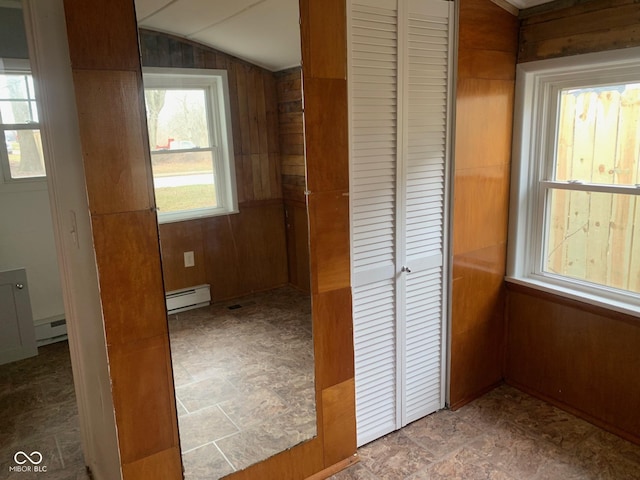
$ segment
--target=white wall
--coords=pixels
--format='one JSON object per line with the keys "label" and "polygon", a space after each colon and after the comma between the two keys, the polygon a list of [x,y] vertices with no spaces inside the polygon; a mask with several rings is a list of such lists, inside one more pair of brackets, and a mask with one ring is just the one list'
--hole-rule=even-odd
{"label": "white wall", "polygon": [[0,184],[0,267],[0,271],[21,268],[26,268],[34,322],[45,318],[63,315],[64,309],[50,209],[46,181],[18,184]]}

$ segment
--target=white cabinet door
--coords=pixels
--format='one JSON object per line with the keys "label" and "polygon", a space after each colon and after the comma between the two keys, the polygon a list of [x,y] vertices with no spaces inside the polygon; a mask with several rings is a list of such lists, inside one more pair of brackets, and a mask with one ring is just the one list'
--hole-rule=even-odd
{"label": "white cabinet door", "polygon": [[0,365],[37,355],[35,332],[32,316],[28,290],[26,273],[24,269],[0,272]]}
{"label": "white cabinet door", "polygon": [[452,2],[437,0],[351,0],[349,11],[350,180],[353,302],[356,382],[356,404],[358,444],[362,445],[444,406],[444,363],[445,233],[448,155]]}

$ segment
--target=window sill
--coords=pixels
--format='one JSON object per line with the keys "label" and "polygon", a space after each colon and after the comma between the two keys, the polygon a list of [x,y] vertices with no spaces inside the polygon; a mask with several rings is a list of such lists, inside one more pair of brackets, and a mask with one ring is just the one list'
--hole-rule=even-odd
{"label": "window sill", "polygon": [[239,209],[232,209],[226,210],[208,210],[200,213],[190,212],[181,212],[181,214],[161,216],[159,213],[157,217],[159,225],[174,223],[185,222],[203,219],[207,218],[225,216],[239,213]]}
{"label": "window sill", "polygon": [[640,305],[633,305],[629,303],[607,298],[567,287],[560,286],[532,278],[519,278],[511,276],[506,276],[505,280],[508,284],[517,285],[530,288],[551,295],[562,297],[583,304],[594,307],[604,312],[615,312],[634,317],[640,321]]}

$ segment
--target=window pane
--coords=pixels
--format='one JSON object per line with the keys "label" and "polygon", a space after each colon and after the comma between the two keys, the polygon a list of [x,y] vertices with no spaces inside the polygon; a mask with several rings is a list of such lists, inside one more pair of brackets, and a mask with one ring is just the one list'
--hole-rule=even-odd
{"label": "window pane", "polygon": [[40,132],[39,130],[10,130],[4,132],[5,142],[8,154],[11,178],[17,179],[20,178],[41,177],[46,175],[45,170]]}
{"label": "window pane", "polygon": [[170,150],[181,150],[197,148],[209,148],[211,144],[209,137],[209,129],[206,108],[207,104],[206,91],[202,89],[154,89],[146,88],[145,93],[150,146],[151,151]]}
{"label": "window pane", "polygon": [[35,102],[21,101],[0,101],[0,113],[3,124],[24,124],[32,122],[38,122],[38,116]]}
{"label": "window pane", "polygon": [[585,192],[553,189],[548,192],[548,215],[546,223],[547,231],[545,247],[544,271],[607,286],[640,293],[640,196],[631,195]]}
{"label": "window pane", "polygon": [[14,100],[27,100],[30,98],[28,93],[27,82],[29,75],[19,74],[2,74],[0,77],[0,99],[5,100],[13,99]]}
{"label": "window pane", "polygon": [[561,181],[580,181],[586,183],[626,185],[633,185],[640,182],[638,174],[640,159],[638,152],[640,144],[640,84],[613,85],[593,88],[563,90],[560,95],[560,109],[556,151],[555,179]]}
{"label": "window pane", "polygon": [[156,200],[160,213],[164,213],[203,208],[214,208],[218,206],[217,195],[215,185],[213,163],[213,153],[210,151],[198,152],[161,153],[152,154],[152,162]]}

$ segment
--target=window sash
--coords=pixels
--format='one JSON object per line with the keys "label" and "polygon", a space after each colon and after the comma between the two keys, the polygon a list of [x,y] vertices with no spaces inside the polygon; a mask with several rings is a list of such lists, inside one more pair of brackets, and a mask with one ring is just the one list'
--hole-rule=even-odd
{"label": "window sash", "polygon": [[519,64],[517,68],[514,141],[509,236],[509,256],[507,266],[507,280],[564,296],[607,307],[640,317],[640,297],[637,293],[579,279],[544,271],[545,248],[550,220],[547,208],[552,189],[571,191],[628,195],[636,197],[640,194],[640,185],[616,185],[574,181],[555,181],[557,134],[559,124],[560,92],[567,88],[584,88],[639,82],[640,48],[629,48],[621,51],[598,53]]}

